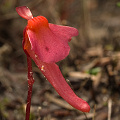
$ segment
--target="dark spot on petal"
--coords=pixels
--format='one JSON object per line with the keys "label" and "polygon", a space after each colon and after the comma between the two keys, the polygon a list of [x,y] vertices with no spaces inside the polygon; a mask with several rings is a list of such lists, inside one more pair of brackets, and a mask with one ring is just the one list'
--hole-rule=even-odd
{"label": "dark spot on petal", "polygon": [[47,47],[45,47],[46,51],[49,51],[49,48]]}

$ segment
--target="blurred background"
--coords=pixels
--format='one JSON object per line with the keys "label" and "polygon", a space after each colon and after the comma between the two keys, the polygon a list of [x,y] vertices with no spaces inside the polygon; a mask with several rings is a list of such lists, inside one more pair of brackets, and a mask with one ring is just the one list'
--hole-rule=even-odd
{"label": "blurred background", "polygon": [[68,83],[77,95],[88,102],[91,107],[91,111],[85,114],[74,109],[69,105],[56,93],[54,89],[46,79],[43,76],[40,71],[37,67],[33,61],[33,69],[35,81],[33,88],[33,92],[31,109],[31,113],[30,120],[120,120],[120,0],[0,0],[0,120],[20,120],[25,118],[25,110],[27,95],[27,67],[26,56],[22,48],[23,30],[27,24],[27,21],[19,16],[16,12],[15,8],[19,6],[25,6],[29,7],[34,17],[41,15],[46,17],[50,23],[75,27],[79,30],[79,35],[73,38],[69,44],[71,48],[69,56],[65,59],[58,63],[62,72]]}

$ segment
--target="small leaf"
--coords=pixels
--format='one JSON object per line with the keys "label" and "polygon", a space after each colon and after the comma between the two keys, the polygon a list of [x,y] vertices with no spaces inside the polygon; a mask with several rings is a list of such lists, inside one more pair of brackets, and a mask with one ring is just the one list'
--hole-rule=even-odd
{"label": "small leaf", "polygon": [[101,68],[99,67],[95,67],[97,68],[93,68],[87,71],[87,73],[93,75],[97,75],[101,70]]}

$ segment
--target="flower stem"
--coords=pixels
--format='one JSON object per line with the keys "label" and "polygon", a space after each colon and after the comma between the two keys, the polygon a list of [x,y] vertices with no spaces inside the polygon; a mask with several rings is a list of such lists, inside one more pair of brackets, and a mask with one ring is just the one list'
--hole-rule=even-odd
{"label": "flower stem", "polygon": [[31,98],[32,94],[32,89],[34,81],[33,77],[32,66],[31,58],[27,55],[27,59],[28,73],[28,92],[27,101],[26,112],[26,116],[25,120],[29,120],[30,114]]}

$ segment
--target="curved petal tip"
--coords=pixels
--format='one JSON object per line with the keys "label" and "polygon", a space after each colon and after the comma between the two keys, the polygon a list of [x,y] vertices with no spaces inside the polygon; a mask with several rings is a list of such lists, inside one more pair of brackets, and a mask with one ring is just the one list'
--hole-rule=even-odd
{"label": "curved petal tip", "polygon": [[19,15],[24,18],[28,20],[33,18],[33,16],[29,8],[25,6],[19,6],[21,7],[16,7],[16,10]]}
{"label": "curved petal tip", "polygon": [[84,112],[89,112],[90,111],[90,107],[87,102],[83,104],[82,105],[81,111]]}

